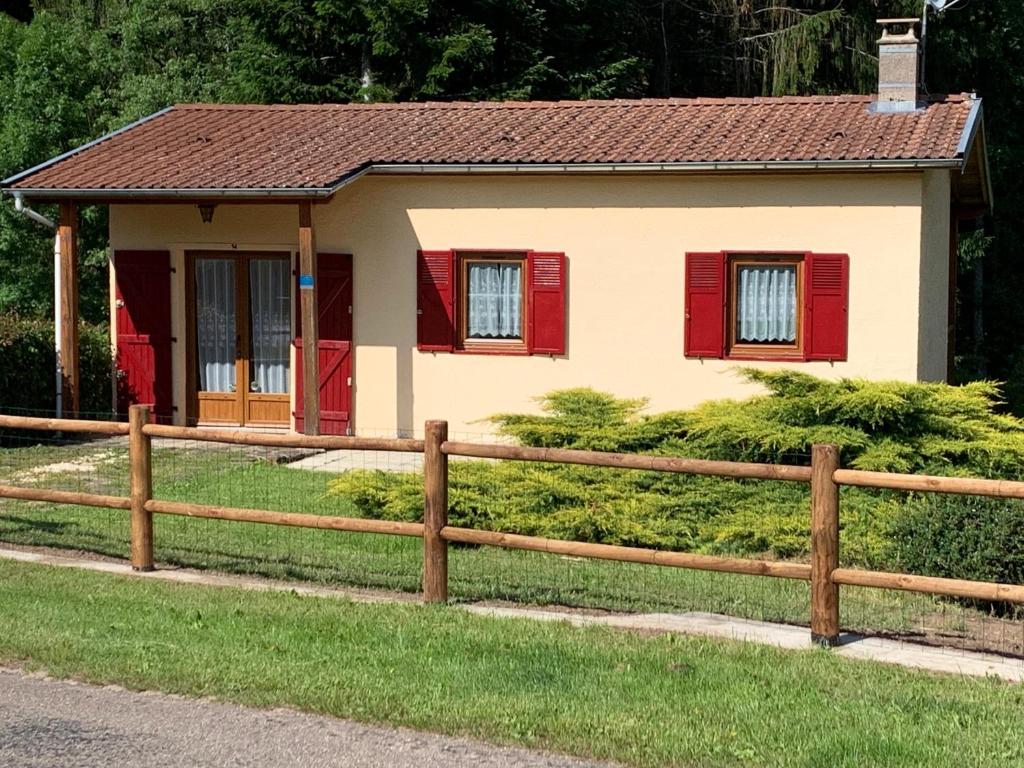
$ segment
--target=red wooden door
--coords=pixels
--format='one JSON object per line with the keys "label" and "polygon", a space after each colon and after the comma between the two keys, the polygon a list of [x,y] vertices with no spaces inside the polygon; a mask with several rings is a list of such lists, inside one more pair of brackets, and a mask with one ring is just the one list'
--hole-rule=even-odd
{"label": "red wooden door", "polygon": [[116,251],[115,256],[116,291],[116,331],[118,412],[126,415],[129,404],[149,405],[158,421],[170,422],[172,413],[170,253],[165,251]]}
{"label": "red wooden door", "polygon": [[[352,258],[350,254],[318,253],[317,261],[319,343],[318,348],[321,423],[319,432],[324,435],[344,435],[351,432],[352,373]],[[296,429],[300,432],[304,431],[303,402],[301,315],[298,299],[296,303],[296,368],[295,409]]]}

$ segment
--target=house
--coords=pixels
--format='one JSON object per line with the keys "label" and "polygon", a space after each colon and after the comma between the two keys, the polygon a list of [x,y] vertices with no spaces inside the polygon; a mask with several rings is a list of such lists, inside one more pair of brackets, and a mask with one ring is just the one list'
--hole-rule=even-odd
{"label": "house", "polygon": [[958,225],[978,219],[990,204],[981,101],[969,94],[923,98],[916,87],[918,53],[911,31],[883,34],[878,94],[845,96],[568,102],[364,104],[300,106],[182,105],[169,108],[2,182],[20,204],[59,201],[60,344],[66,403],[77,397],[76,205],[109,205],[111,321],[120,403],[149,402],[159,418],[178,423],[294,428],[309,433],[413,432],[428,418],[448,418],[454,432],[487,430],[477,421],[493,413],[534,409],[534,398],[558,387],[591,386],[626,396],[646,396],[657,409],[687,407],[706,399],[755,392],[732,373],[738,365],[793,367],[819,376],[942,381],[949,371],[954,303],[951,299]]}

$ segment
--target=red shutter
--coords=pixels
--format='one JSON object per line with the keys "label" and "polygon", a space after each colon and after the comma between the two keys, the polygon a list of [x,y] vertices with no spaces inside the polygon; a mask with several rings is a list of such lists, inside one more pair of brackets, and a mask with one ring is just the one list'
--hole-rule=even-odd
{"label": "red shutter", "polygon": [[168,251],[117,251],[114,256],[116,285],[115,295],[116,303],[115,323],[118,412],[124,416],[131,404],[149,405],[157,421],[170,423],[172,415],[171,332],[171,278],[170,255]]}
{"label": "red shutter", "polygon": [[807,360],[843,361],[847,357],[848,315],[848,256],[844,254],[816,254],[807,254],[805,261],[806,279],[805,302],[805,334],[804,343]]}
{"label": "red shutter", "polygon": [[452,351],[454,346],[454,291],[455,275],[453,251],[428,251],[422,250],[417,252],[417,348],[423,351]]}
{"label": "red shutter", "polygon": [[687,253],[685,265],[685,308],[684,353],[688,357],[719,358],[724,356],[725,298],[725,254],[721,252],[707,253]]}
{"label": "red shutter", "polygon": [[565,296],[566,282],[564,253],[542,252],[529,252],[528,257],[528,345],[530,354],[561,355],[565,353]]}

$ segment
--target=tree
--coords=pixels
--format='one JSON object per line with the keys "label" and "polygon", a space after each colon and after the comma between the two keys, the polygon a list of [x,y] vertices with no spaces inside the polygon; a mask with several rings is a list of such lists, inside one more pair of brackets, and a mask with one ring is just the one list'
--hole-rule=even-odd
{"label": "tree", "polygon": [[[36,0],[31,22],[0,15],[0,174],[9,175],[177,101],[322,102],[470,99],[563,99],[674,96],[772,95],[874,91],[876,74],[877,16],[919,15],[920,0],[573,0]],[[974,339],[976,323],[961,322],[958,347],[978,354],[963,357],[962,376],[988,375],[1024,381],[1024,303],[1016,296],[1024,275],[1015,244],[1024,241],[1024,184],[1016,170],[1023,160],[1024,22],[1014,0],[968,0],[956,10],[930,16],[927,83],[934,92],[978,91],[984,98],[996,208],[987,224],[988,236],[964,251],[983,255],[963,264],[960,295],[969,310],[976,281],[981,288],[985,335]],[[0,205],[0,312],[45,313],[50,312],[50,234]],[[105,318],[105,217],[102,208],[83,208],[82,316],[95,321]],[[1007,389],[1015,407],[1024,413],[1024,384]]]}

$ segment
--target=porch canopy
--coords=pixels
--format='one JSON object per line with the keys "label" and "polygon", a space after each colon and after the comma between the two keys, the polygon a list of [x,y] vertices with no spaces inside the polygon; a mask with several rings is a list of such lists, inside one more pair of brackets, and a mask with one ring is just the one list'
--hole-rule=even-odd
{"label": "porch canopy", "polygon": [[[960,218],[977,217],[990,203],[980,100],[970,94],[937,97],[909,112],[878,111],[873,96],[840,96],[542,102],[427,103],[323,105],[176,105],[0,182],[2,191],[16,198],[21,209],[33,201],[59,203],[59,357],[67,412],[78,412],[77,205],[133,202],[209,205],[259,202],[295,205],[300,269],[300,302],[304,335],[302,369],[305,382],[319,381],[316,261],[312,206],[330,199],[341,188],[367,173],[724,173],[886,171],[947,169],[953,172],[953,199]],[[315,435],[319,422],[319,387],[303,387],[304,430]]]}

